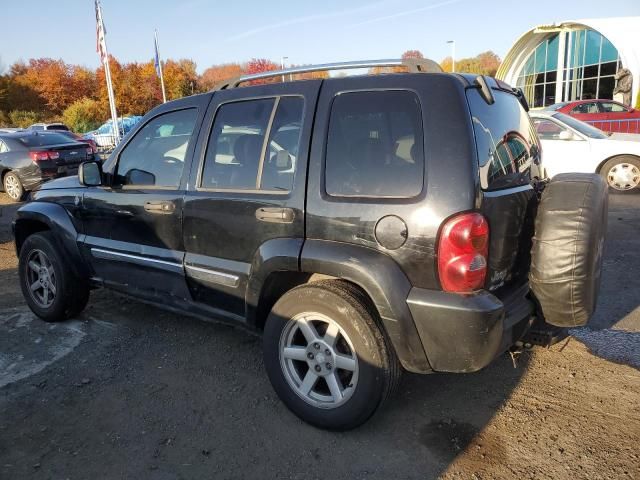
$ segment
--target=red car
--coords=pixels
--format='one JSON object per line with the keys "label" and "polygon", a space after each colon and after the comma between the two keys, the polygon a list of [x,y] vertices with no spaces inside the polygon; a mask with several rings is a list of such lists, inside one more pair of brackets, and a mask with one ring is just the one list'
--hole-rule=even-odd
{"label": "red car", "polygon": [[564,113],[590,124],[606,132],[636,133],[640,133],[640,111],[611,100],[581,100],[569,102],[557,103],[545,108],[545,110],[551,110]]}

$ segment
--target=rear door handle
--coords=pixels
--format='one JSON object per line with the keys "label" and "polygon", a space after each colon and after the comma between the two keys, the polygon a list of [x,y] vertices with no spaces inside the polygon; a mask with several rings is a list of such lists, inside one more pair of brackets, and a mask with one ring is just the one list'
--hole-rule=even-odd
{"label": "rear door handle", "polygon": [[175,206],[174,202],[170,201],[148,201],[150,202],[145,202],[144,206],[144,210],[151,213],[162,214],[172,214],[175,210]]}
{"label": "rear door handle", "polygon": [[274,208],[268,207],[264,208],[258,208],[255,213],[256,218],[260,221],[271,223],[292,223],[295,217],[293,209],[289,208],[282,208],[276,207]]}

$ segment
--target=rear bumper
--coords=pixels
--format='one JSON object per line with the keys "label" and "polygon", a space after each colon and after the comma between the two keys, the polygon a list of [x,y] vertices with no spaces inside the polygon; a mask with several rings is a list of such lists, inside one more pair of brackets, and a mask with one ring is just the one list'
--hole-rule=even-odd
{"label": "rear bumper", "polygon": [[438,291],[413,288],[408,297],[407,301],[429,362],[434,371],[443,372],[473,372],[483,368],[499,355],[503,353],[526,333],[534,319],[535,306],[527,297],[529,290],[528,283],[511,292],[503,301],[486,291],[467,296]]}

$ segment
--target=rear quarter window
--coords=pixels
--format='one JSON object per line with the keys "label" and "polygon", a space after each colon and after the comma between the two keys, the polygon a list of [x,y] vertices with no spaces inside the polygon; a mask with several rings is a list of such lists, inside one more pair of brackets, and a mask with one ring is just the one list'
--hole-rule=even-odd
{"label": "rear quarter window", "polygon": [[335,97],[331,110],[325,162],[325,190],[328,195],[338,197],[356,197],[411,198],[421,193],[424,180],[424,162],[422,120],[422,113],[417,95],[411,91],[391,90],[387,91],[368,91],[343,93]]}
{"label": "rear quarter window", "polygon": [[508,93],[494,90],[495,103],[490,105],[481,97],[477,89],[468,89],[467,96],[471,112],[477,150],[481,185],[484,190],[495,190],[525,185],[531,183],[532,153],[532,146],[539,148],[537,138],[529,118],[515,96]]}

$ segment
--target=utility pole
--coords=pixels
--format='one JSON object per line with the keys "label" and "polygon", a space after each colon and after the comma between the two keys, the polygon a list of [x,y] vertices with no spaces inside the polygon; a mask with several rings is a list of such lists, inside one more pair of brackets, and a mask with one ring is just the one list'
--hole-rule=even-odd
{"label": "utility pole", "polygon": [[445,43],[450,44],[451,44],[452,50],[451,56],[452,60],[452,73],[455,73],[455,40],[449,40]]}

